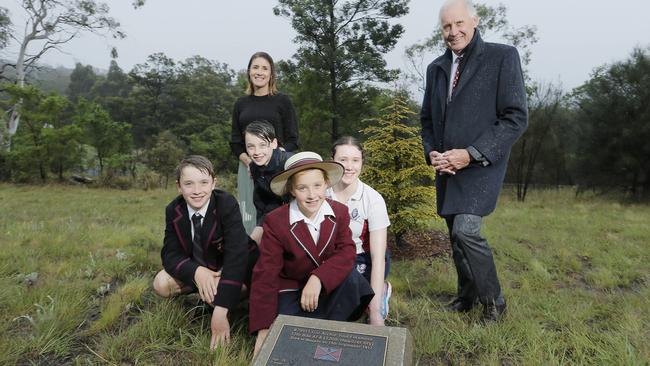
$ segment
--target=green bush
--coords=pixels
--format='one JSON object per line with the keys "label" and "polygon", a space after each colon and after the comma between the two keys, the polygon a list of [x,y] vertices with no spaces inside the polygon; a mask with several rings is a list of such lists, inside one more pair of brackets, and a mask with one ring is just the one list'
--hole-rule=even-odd
{"label": "green bush", "polygon": [[385,200],[391,222],[390,230],[395,233],[398,243],[405,232],[426,227],[432,218],[439,218],[436,212],[434,180],[435,176],[434,170],[428,166],[422,156],[423,150],[418,128],[409,126],[408,119],[415,114],[408,106],[404,97],[396,96],[391,101],[388,106],[383,109],[380,117],[371,120],[368,128],[361,131],[369,137],[364,144],[364,149],[366,153],[365,171],[363,177],[366,182],[380,192]]}
{"label": "green bush", "polygon": [[134,183],[131,177],[127,176],[113,174],[105,174],[101,176],[99,180],[99,184],[101,187],[119,189],[123,190],[127,190],[133,188]]}
{"label": "green bush", "polygon": [[138,180],[138,184],[139,188],[141,188],[146,191],[149,190],[160,188],[162,187],[161,180],[162,180],[161,175],[151,170],[147,170],[139,175]]}

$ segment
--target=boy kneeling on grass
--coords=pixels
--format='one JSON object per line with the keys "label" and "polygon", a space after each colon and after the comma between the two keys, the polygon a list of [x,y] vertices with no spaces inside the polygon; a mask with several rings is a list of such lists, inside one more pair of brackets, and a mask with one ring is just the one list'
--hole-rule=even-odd
{"label": "boy kneeling on grass", "polygon": [[180,195],[166,206],[166,224],[163,247],[161,253],[163,268],[154,278],[153,286],[156,293],[164,298],[198,291],[200,298],[214,308],[211,321],[211,349],[230,340],[230,325],[227,317],[228,311],[237,306],[243,288],[249,288],[252,269],[259,254],[257,246],[245,232],[237,200],[230,194],[215,188],[216,180],[212,163],[203,156],[193,155],[182,160],[176,169],[176,183]]}

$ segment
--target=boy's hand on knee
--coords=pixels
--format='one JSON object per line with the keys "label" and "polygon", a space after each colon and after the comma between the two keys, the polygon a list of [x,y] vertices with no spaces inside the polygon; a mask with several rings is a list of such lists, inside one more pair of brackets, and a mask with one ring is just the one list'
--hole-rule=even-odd
{"label": "boy's hand on knee", "polygon": [[200,296],[203,301],[211,305],[217,292],[217,288],[221,273],[212,271],[205,267],[201,266],[197,268],[195,273],[194,278]]}
{"label": "boy's hand on knee", "polygon": [[228,309],[220,306],[215,306],[212,316],[211,321],[211,337],[210,348],[215,349],[219,345],[229,344],[230,339],[230,327],[229,322],[227,317]]}
{"label": "boy's hand on knee", "polygon": [[311,312],[317,309],[318,305],[318,301],[322,286],[320,279],[316,275],[311,275],[307,283],[303,289],[301,297],[301,307],[304,311]]}

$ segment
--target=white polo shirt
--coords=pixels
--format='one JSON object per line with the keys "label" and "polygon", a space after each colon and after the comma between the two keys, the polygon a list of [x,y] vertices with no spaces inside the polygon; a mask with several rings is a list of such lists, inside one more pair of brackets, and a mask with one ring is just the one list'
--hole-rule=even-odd
{"label": "white polo shirt", "polygon": [[[350,228],[352,232],[352,238],[356,245],[356,250],[357,254],[369,252],[369,232],[390,227],[390,222],[385,202],[382,196],[376,190],[359,180],[357,188],[355,192],[345,204],[348,206],[350,218]],[[338,201],[333,190],[330,187],[326,192],[327,197]]]}

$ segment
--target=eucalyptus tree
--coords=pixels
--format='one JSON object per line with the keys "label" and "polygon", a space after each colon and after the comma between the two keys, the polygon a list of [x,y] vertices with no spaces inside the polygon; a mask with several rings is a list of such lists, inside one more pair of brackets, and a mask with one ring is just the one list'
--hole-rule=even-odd
{"label": "eucalyptus tree", "polygon": [[579,173],[579,183],[590,187],[611,188],[622,188],[632,197],[637,200],[650,198],[650,138],[650,48],[636,48],[628,59],[597,68],[590,79],[573,91],[573,102],[577,109],[575,122],[579,128],[579,132],[576,169]]}
{"label": "eucalyptus tree", "polygon": [[[35,67],[42,56],[53,50],[61,50],[64,45],[84,33],[92,33],[109,36],[120,39],[125,37],[118,21],[110,16],[110,8],[107,3],[95,0],[21,0],[20,5],[24,13],[25,24],[21,24],[19,28],[24,29],[24,33],[12,32],[6,32],[8,13],[4,10],[0,11],[0,36],[7,35],[10,44],[15,43],[17,51],[15,61],[3,65],[3,72],[7,68],[13,68],[15,72],[15,78],[14,83],[21,87],[25,85],[25,77],[29,70]],[[20,100],[18,103],[5,111],[6,126],[0,132],[6,134],[6,141],[10,144],[11,138],[17,131],[20,121]],[[137,7],[144,5],[144,0],[135,0],[132,6]]]}
{"label": "eucalyptus tree", "polygon": [[407,15],[409,0],[280,0],[274,10],[275,15],[290,18],[297,35],[294,39],[298,46],[294,59],[298,68],[320,76],[331,122],[331,137],[334,141],[340,134],[339,120],[345,112],[342,107],[342,93],[362,83],[374,81],[387,82],[395,79],[399,72],[387,68],[383,55],[392,50],[404,31],[403,25],[395,23],[395,19]]}

